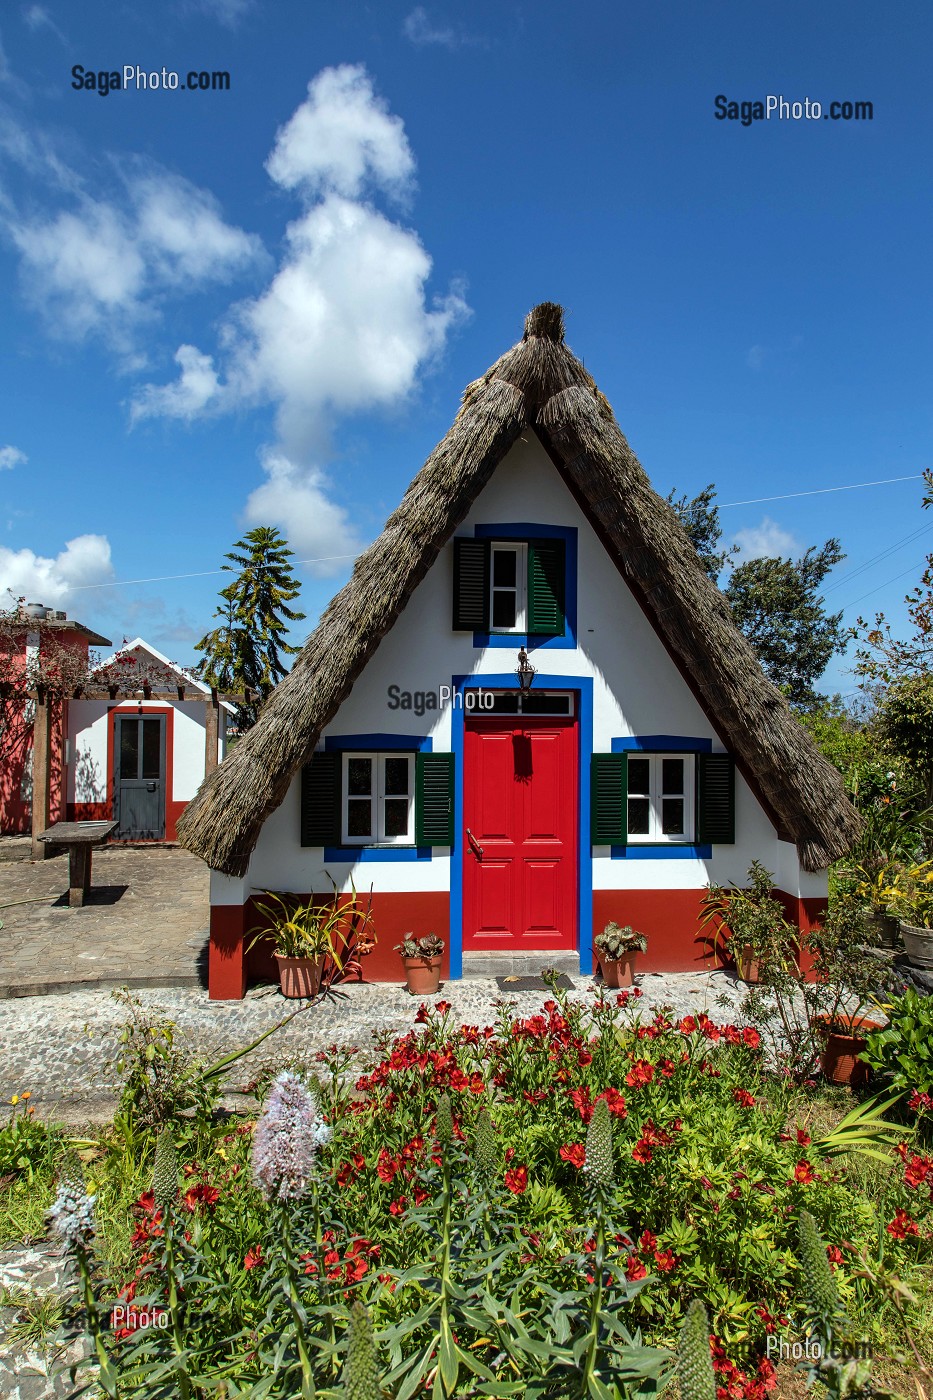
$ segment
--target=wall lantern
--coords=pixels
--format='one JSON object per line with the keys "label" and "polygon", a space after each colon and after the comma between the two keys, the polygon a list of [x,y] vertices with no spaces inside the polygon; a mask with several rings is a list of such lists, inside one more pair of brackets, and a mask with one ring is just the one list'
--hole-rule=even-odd
{"label": "wall lantern", "polygon": [[518,653],[518,667],[516,672],[519,682],[521,693],[527,693],[530,689],[536,670],[530,663],[524,645]]}

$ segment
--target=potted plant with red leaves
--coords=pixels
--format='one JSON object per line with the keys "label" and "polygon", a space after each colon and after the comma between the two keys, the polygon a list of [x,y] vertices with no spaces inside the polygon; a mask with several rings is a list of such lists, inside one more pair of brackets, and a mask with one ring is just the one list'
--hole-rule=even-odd
{"label": "potted plant with red leaves", "polygon": [[405,935],[401,944],[394,947],[402,956],[408,990],[413,995],[431,995],[437,992],[439,985],[441,963],[445,945],[440,937],[433,933],[416,938],[413,932]]}
{"label": "potted plant with red leaves", "polygon": [[618,988],[632,986],[635,973],[635,961],[637,952],[646,953],[648,944],[646,935],[636,931],[630,926],[621,927],[612,921],[593,939],[604,983],[608,986]]}

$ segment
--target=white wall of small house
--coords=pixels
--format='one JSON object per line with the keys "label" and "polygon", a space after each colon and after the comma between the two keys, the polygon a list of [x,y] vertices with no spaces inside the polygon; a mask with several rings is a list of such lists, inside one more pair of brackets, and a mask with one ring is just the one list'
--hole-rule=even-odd
{"label": "white wall of small house", "polygon": [[[532,663],[541,671],[567,679],[568,689],[581,676],[593,681],[593,751],[609,752],[613,738],[663,733],[711,741],[714,752],[725,747],[535,436],[529,433],[506,456],[456,534],[471,535],[474,526],[519,523],[577,528],[577,649],[533,648]],[[434,694],[455,675],[514,672],[518,648],[474,648],[472,634],[452,631],[453,544],[449,541],[390,632],[386,635],[322,738],[357,734],[430,735],[435,753],[451,750],[451,712],[449,706],[417,717],[413,709],[389,708],[389,687]],[[714,846],[711,859],[613,859],[608,848],[592,847],[594,889],[698,889],[710,881],[742,883],[754,857],[779,876],[779,886],[794,894],[825,894],[826,876],[801,875],[794,846],[778,841],[776,830],[740,774],[736,775],[736,845]],[[243,881],[213,874],[212,902],[237,905],[253,890],[265,888],[323,892],[330,888],[321,850],[300,847],[299,776],[295,778],[283,803],[265,824]],[[352,874],[358,888],[391,891],[442,891],[450,888],[450,853],[436,849],[431,861],[332,863],[326,869],[345,890]]]}
{"label": "white wall of small house", "polygon": [[[76,803],[105,802],[111,800],[107,786],[108,712],[113,709],[119,714],[136,715],[150,711],[164,711],[169,701],[127,701],[116,706],[100,700],[78,700],[69,702],[68,732],[67,801]],[[169,797],[175,802],[190,801],[204,777],[205,756],[206,705],[198,701],[172,702],[173,722],[173,790]],[[223,738],[218,740],[218,759],[223,757]]]}

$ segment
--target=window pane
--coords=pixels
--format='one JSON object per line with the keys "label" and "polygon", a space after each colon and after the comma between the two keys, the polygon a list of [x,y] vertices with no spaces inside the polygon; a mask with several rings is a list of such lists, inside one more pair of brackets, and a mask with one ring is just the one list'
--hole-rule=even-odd
{"label": "window pane", "polygon": [[353,837],[372,836],[371,803],[368,799],[364,801],[349,799],[347,807],[348,836]]}
{"label": "window pane", "polygon": [[368,758],[349,758],[348,763],[348,795],[369,795],[372,791],[372,760]]}
{"label": "window pane", "polygon": [[518,714],[518,697],[517,693],[495,694],[492,710],[482,709],[474,710],[474,713],[487,714]]}
{"label": "window pane", "polygon": [[138,775],[139,749],[139,721],[121,719],[120,762],[120,776],[125,779],[136,779]]}
{"label": "window pane", "polygon": [[684,760],[680,758],[665,758],[662,762],[662,793],[679,795],[684,792]]}
{"label": "window pane", "polygon": [[142,721],[143,727],[143,766],[142,777],[149,780],[154,779],[159,779],[161,775],[160,748],[161,722],[156,719],[146,719]]}
{"label": "window pane", "polygon": [[512,591],[493,591],[493,615],[492,624],[494,628],[514,628],[516,624],[516,593]]}
{"label": "window pane", "polygon": [[493,553],[493,586],[503,585],[514,588],[517,581],[516,567],[517,563],[517,553],[511,550],[507,551],[498,550]]}
{"label": "window pane", "polygon": [[645,758],[635,758],[629,757],[627,766],[628,776],[628,792],[635,794],[646,794],[650,793],[649,768],[649,760]]}
{"label": "window pane", "polygon": [[545,715],[566,715],[570,713],[570,698],[566,696],[556,696],[531,693],[522,696],[521,705],[522,713],[528,715],[540,714]]}
{"label": "window pane", "polygon": [[390,796],[407,796],[409,792],[409,777],[410,765],[407,757],[388,757],[385,761],[385,795]]}
{"label": "window pane", "polygon": [[629,798],[628,805],[628,834],[634,836],[649,834],[649,820],[650,806],[648,798]]}
{"label": "window pane", "polygon": [[662,831],[665,836],[685,836],[684,815],[684,800],[680,798],[664,798],[662,802]]}
{"label": "window pane", "polygon": [[409,807],[408,799],[386,799],[384,806],[385,834],[387,838],[402,837],[408,835],[409,825],[408,819]]}

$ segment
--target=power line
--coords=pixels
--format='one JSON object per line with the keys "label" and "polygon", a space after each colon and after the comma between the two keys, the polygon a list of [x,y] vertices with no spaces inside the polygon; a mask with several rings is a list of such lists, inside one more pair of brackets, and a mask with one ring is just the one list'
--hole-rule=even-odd
{"label": "power line", "polygon": [[911,480],[923,479],[923,473],[902,477],[862,483],[856,483],[830,488],[826,488],[761,498],[719,504],[719,509],[769,502],[856,489]]}
{"label": "power line", "polygon": [[[174,575],[126,580],[114,580],[109,582],[83,585],[70,585],[71,591],[97,589],[146,583],[180,580],[217,575],[227,572],[236,572],[230,569],[213,570]],[[308,564],[321,562],[329,562],[356,558],[357,554],[344,554],[337,556],[327,556],[294,561],[298,564]]]}
{"label": "power line", "polygon": [[912,573],[917,569],[922,567],[924,560],[921,563],[913,566],[883,583],[857,599],[844,606],[842,610],[843,612],[847,611],[862,601],[885,588],[890,584]]}
{"label": "power line", "polygon": [[845,585],[860,574],[866,571],[910,542],[933,530],[933,522],[922,526],[867,560],[857,568],[846,574],[823,591],[827,593]]}

